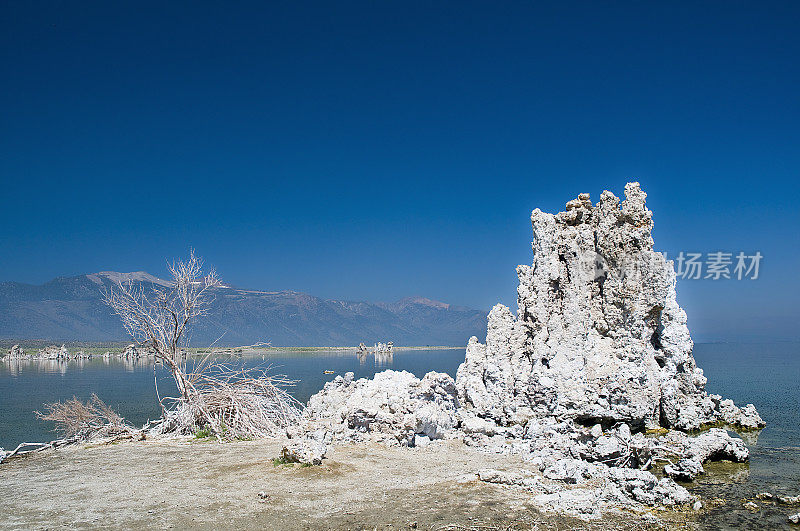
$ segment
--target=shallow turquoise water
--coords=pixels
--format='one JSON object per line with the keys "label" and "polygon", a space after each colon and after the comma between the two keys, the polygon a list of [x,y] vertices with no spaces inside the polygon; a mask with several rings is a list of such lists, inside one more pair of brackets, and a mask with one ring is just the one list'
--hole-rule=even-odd
{"label": "shallow turquoise water", "polygon": [[[707,389],[741,404],[754,403],[768,425],[762,432],[742,435],[751,449],[751,462],[744,465],[708,465],[708,474],[686,487],[705,498],[723,498],[725,502],[698,517],[704,529],[725,529],[747,527],[786,527],[789,508],[761,503],[762,509],[755,514],[742,510],[741,501],[766,490],[776,494],[800,494],[800,343],[777,343],[773,344],[697,344],[694,352],[697,362],[708,378]],[[0,362],[0,447],[12,448],[22,441],[43,441],[55,438],[49,427],[32,413],[45,403],[75,397],[86,399],[95,392],[135,426],[159,416],[160,411],[154,394],[154,375],[162,395],[171,389],[171,379],[164,371],[154,374],[152,366],[145,361],[135,365],[115,359],[96,359],[63,363],[45,361],[23,362]],[[291,392],[303,402],[337,374],[353,371],[357,377],[369,377],[383,369],[407,370],[421,376],[432,370],[454,374],[464,357],[464,349],[399,351],[390,358],[376,360],[372,355],[360,361],[353,351],[300,353],[273,351],[269,356],[247,357],[242,361],[249,366],[271,366],[271,372],[283,374],[300,381]],[[333,375],[322,374],[327,370],[335,371]]]}

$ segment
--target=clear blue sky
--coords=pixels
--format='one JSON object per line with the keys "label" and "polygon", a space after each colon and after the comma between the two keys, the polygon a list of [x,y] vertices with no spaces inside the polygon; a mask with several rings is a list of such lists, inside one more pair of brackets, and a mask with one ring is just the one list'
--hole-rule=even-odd
{"label": "clear blue sky", "polygon": [[515,307],[515,264],[531,262],[529,213],[534,207],[555,212],[584,190],[596,199],[605,187],[620,195],[626,180],[640,180],[655,213],[657,249],[669,252],[760,251],[764,256],[759,281],[680,281],[679,294],[697,339],[798,338],[800,125],[800,2],[549,2],[252,2],[3,2],[0,8],[0,133],[0,279],[40,283],[56,277],[102,270],[144,270],[163,275],[165,258],[184,256],[191,245],[232,284],[261,289],[293,289],[331,298],[390,300],[413,294],[486,309],[498,300]]}

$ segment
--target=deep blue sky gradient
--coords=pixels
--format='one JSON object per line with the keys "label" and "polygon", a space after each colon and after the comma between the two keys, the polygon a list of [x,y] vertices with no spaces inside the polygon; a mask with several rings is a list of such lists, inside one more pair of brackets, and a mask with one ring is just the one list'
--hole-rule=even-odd
{"label": "deep blue sky gradient", "polygon": [[765,256],[758,281],[680,281],[679,301],[687,310],[696,340],[800,338],[798,182],[800,170],[800,2],[579,2],[565,3],[501,2],[3,2],[0,7],[0,279],[40,283],[52,278],[101,270],[146,270],[163,276],[165,259],[185,255],[191,245],[232,284],[259,289],[292,289],[332,298],[390,300],[413,294],[486,309],[499,300],[515,308],[515,264],[530,263],[530,210],[557,211],[580,192],[622,191],[626,180],[640,180],[655,214],[657,249],[668,251],[759,251]]}

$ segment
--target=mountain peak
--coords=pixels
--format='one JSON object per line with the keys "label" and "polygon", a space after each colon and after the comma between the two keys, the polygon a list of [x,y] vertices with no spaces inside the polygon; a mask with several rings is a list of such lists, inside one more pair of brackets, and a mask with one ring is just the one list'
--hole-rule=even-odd
{"label": "mountain peak", "polygon": [[420,296],[412,296],[401,299],[395,303],[396,306],[405,307],[413,304],[418,305],[426,306],[434,308],[446,310],[450,308],[450,304]]}
{"label": "mountain peak", "polygon": [[129,272],[102,271],[85,275],[88,279],[97,284],[102,284],[102,278],[108,279],[115,283],[121,283],[130,281],[141,282],[146,282],[167,287],[171,285],[169,281],[156,277],[144,271]]}

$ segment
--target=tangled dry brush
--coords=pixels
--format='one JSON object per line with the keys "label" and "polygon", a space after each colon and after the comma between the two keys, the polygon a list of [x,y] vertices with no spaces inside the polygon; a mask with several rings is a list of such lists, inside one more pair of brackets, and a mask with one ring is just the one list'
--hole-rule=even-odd
{"label": "tangled dry brush", "polygon": [[137,431],[131,426],[125,423],[124,419],[96,395],[92,393],[90,401],[84,402],[74,397],[63,402],[48,403],[44,405],[44,412],[36,412],[37,417],[42,420],[54,422],[57,430],[64,439],[84,440],[101,437],[106,438],[113,438],[130,435]]}
{"label": "tangled dry brush", "polygon": [[187,379],[194,391],[188,400],[181,398],[166,398],[161,403],[170,405],[164,409],[164,417],[159,427],[162,432],[176,432],[186,434],[196,433],[201,430],[208,430],[218,438],[234,438],[245,439],[277,436],[285,433],[287,427],[297,423],[303,407],[286,389],[296,383],[283,376],[269,374],[269,368],[244,369],[223,364],[204,365],[189,373]]}

